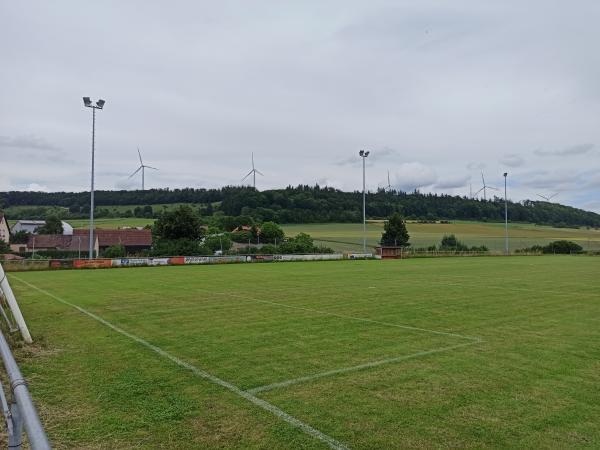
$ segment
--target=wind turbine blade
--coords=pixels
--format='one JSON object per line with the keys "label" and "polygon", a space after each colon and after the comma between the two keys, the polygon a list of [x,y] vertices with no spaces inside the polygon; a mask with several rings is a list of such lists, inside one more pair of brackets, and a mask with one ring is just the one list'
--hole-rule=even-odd
{"label": "wind turbine blade", "polygon": [[143,167],[148,168],[155,170],[159,170],[160,169],[151,166],[147,166],[147,165]]}
{"label": "wind turbine blade", "polygon": [[481,171],[481,175],[484,188],[486,186],[485,183],[485,181],[483,171]]}
{"label": "wind turbine blade", "polygon": [[483,186],[482,188],[478,190],[478,191],[473,194],[473,196],[477,196],[480,192],[484,190]]}
{"label": "wind turbine blade", "polygon": [[254,171],[255,167],[254,164],[253,151],[251,156],[252,158],[252,168]]}
{"label": "wind turbine blade", "polygon": [[559,194],[557,193],[556,193],[552,195],[547,198],[549,202],[552,198],[553,198]]}
{"label": "wind turbine blade", "polygon": [[140,171],[143,167],[144,166],[140,166],[139,168],[128,177],[128,179],[131,178]]}
{"label": "wind turbine blade", "polygon": [[537,196],[547,201],[549,200],[549,198],[540,194],[536,194]]}
{"label": "wind turbine blade", "polygon": [[241,181],[243,181],[250,176],[253,172],[254,171],[250,171],[247,175],[242,178]]}
{"label": "wind turbine blade", "polygon": [[499,190],[498,188],[490,186],[486,186],[487,189],[498,190]]}
{"label": "wind turbine blade", "polygon": [[264,174],[258,170],[256,169],[255,168],[255,172],[261,175],[262,176],[264,176]]}
{"label": "wind turbine blade", "polygon": [[140,150],[139,147],[137,149],[140,162],[143,167],[143,163]]}

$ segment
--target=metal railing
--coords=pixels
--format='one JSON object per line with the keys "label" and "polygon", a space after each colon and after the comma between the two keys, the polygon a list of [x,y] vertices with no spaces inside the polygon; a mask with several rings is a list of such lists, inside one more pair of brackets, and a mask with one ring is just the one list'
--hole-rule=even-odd
{"label": "metal railing", "polygon": [[7,431],[9,449],[21,449],[23,441],[23,426],[27,435],[30,447],[34,450],[42,450],[51,449],[51,446],[30,395],[26,383],[3,334],[0,330],[0,353],[8,378],[12,395],[9,403],[3,387],[0,382],[0,399]]}

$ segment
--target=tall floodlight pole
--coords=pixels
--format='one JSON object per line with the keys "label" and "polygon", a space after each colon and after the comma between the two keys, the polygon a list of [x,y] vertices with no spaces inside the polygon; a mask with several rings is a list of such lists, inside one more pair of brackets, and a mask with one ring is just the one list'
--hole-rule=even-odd
{"label": "tall floodlight pole", "polygon": [[89,249],[89,259],[93,259],[94,246],[93,242],[94,228],[94,174],[95,138],[95,117],[97,108],[98,109],[102,110],[106,100],[99,99],[94,105],[89,97],[83,97],[84,106],[92,108],[93,112],[92,135],[92,143],[91,166],[91,184],[90,207]]}
{"label": "tall floodlight pole", "polygon": [[508,226],[508,218],[507,197],[507,177],[508,173],[506,172],[503,174],[504,178],[504,189],[505,211],[505,255],[509,255],[509,247]]}
{"label": "tall floodlight pole", "polygon": [[368,151],[360,150],[358,155],[362,158],[363,180],[363,192],[362,190],[363,196],[363,253],[366,253],[366,188],[365,165],[365,159],[369,156],[370,152]]}

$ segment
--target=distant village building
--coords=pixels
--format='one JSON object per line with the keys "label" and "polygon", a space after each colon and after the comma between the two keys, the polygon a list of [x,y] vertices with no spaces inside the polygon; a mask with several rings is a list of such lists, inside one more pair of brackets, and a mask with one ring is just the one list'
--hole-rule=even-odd
{"label": "distant village building", "polygon": [[[45,220],[18,220],[12,227],[12,233],[14,234],[21,231],[24,231],[31,234],[37,234],[37,229],[45,225]],[[62,220],[61,222],[63,229],[63,235],[73,235],[73,227],[68,223]]]}
{"label": "distant village building", "polygon": [[74,230],[72,226],[68,223],[64,221],[61,221],[61,222],[63,229],[63,235],[69,236],[73,235]]}
{"label": "distant village building", "polygon": [[[142,251],[151,249],[152,245],[152,235],[151,230],[145,229],[119,229],[115,230],[101,229],[94,230],[94,252],[96,255],[100,254],[109,247],[113,246],[122,245],[128,254],[136,254]],[[72,235],[31,235],[28,240],[27,247],[27,252],[42,252],[50,250],[65,251],[69,252],[86,254],[89,250],[89,229],[74,229]]]}
{"label": "distant village building", "polygon": [[3,213],[0,213],[0,241],[4,241],[5,243],[9,243],[10,237],[10,229],[9,229],[7,221]]}
{"label": "distant village building", "polygon": [[[145,250],[150,250],[152,246],[152,232],[148,229],[97,229],[93,232],[97,239],[98,250],[101,252],[112,246],[120,245],[124,247],[127,254],[135,254]],[[90,230],[84,229],[75,229],[73,234],[74,238],[81,235],[88,235]]]}
{"label": "distant village building", "polygon": [[[27,250],[29,252],[42,252],[51,250],[71,252],[75,252],[84,254],[89,251],[89,235],[81,235],[77,236],[69,235],[32,235],[28,237]],[[94,240],[95,243],[94,248],[96,255],[98,251],[98,242],[97,237]]]}
{"label": "distant village building", "polygon": [[13,234],[23,231],[31,234],[35,234],[37,229],[45,225],[45,220],[19,220],[13,225],[11,230]]}
{"label": "distant village building", "polygon": [[241,225],[232,230],[233,233],[242,232],[248,232],[252,231],[252,226],[245,225]]}

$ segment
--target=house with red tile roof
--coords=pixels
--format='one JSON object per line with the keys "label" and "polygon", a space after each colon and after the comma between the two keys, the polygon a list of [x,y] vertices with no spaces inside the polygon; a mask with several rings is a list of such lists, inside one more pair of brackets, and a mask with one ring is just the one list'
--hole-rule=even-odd
{"label": "house with red tile roof", "polygon": [[[123,245],[128,255],[134,255],[146,250],[150,250],[152,246],[152,235],[151,230],[145,229],[96,229],[94,232],[94,251],[96,255],[100,254],[109,247],[119,245]],[[72,235],[30,235],[28,239],[27,248],[27,252],[41,252],[51,250],[64,251],[76,253],[87,254],[89,247],[89,229],[75,229]]]}
{"label": "house with red tile roof", "polygon": [[[152,246],[152,232],[148,229],[96,229],[94,234],[97,239],[98,250],[101,252],[112,246],[122,245],[128,254],[135,254],[145,250],[150,250]],[[89,230],[85,229],[75,229],[73,237],[89,235]]]}
{"label": "house with red tile roof", "polygon": [[[77,236],[73,235],[31,235],[28,237],[27,248],[27,252],[41,252],[51,250],[74,252],[85,254],[89,248],[89,235],[84,235],[82,234]],[[98,251],[98,240],[96,237],[94,241],[95,243],[94,248],[96,255]]]}

